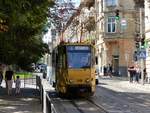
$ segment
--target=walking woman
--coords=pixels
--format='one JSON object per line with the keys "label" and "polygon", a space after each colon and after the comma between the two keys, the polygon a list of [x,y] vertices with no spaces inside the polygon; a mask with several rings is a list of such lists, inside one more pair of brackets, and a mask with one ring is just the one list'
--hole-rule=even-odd
{"label": "walking woman", "polygon": [[135,79],[137,83],[139,83],[140,73],[140,66],[137,64],[135,64],[135,68],[136,74]]}
{"label": "walking woman", "polygon": [[130,66],[128,69],[128,70],[130,74],[130,77],[129,75],[130,78],[129,80],[132,84],[134,76],[135,73],[134,66]]}
{"label": "walking woman", "polygon": [[[9,67],[5,74],[6,86],[8,95],[11,95],[12,91],[12,85],[13,81],[12,78],[14,78],[14,72],[12,71],[10,67]],[[16,79],[14,79],[14,80],[15,80]]]}

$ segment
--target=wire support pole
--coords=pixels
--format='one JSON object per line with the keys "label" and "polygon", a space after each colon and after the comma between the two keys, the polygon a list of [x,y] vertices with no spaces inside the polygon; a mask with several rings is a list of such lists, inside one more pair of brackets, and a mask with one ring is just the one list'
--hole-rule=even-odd
{"label": "wire support pole", "polygon": [[[143,20],[142,16],[143,8],[138,9],[140,10],[140,37],[142,40],[143,36],[143,23],[142,18]],[[144,66],[144,59],[142,58],[140,59],[141,73],[141,81],[142,79],[141,84],[144,85],[144,72],[143,74]],[[141,41],[140,44],[140,51],[142,49],[141,46]]]}

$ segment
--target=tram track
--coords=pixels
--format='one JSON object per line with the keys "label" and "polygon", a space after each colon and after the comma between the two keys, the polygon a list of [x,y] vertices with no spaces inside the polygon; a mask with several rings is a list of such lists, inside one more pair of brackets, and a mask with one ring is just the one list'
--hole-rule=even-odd
{"label": "tram track", "polygon": [[110,113],[104,109],[104,107],[98,104],[97,104],[92,100],[88,98],[85,98],[85,100],[81,99],[82,100],[71,100],[71,102],[77,109],[80,113]]}
{"label": "tram track", "polygon": [[87,99],[87,100],[99,108],[104,112],[102,113],[109,113],[104,107],[99,104],[95,103],[93,100],[89,99]]}
{"label": "tram track", "polygon": [[58,111],[55,113],[108,113],[104,108],[104,107],[98,104],[91,99],[89,98],[91,97],[87,98],[73,97],[69,98],[71,97],[67,98],[61,98],[55,94],[54,95],[52,94],[50,95],[49,95],[51,99],[51,103],[52,103],[54,108],[57,109],[54,111]]}

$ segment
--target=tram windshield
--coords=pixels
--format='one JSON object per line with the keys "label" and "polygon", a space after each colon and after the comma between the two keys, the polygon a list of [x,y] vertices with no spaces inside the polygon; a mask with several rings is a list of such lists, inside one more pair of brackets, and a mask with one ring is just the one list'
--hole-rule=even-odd
{"label": "tram windshield", "polygon": [[91,55],[92,57],[91,52],[90,46],[67,46],[67,57],[68,67],[71,68],[90,68],[91,66]]}

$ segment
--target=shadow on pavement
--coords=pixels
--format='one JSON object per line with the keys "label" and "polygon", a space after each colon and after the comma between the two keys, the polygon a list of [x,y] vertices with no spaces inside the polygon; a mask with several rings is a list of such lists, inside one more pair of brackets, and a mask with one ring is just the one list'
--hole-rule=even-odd
{"label": "shadow on pavement", "polygon": [[0,88],[0,113],[42,113],[42,106],[40,102],[40,94],[38,90],[30,88],[21,88],[21,93],[19,95],[15,95],[15,89],[13,89],[13,92],[11,96],[7,95],[7,93],[6,88]]}

